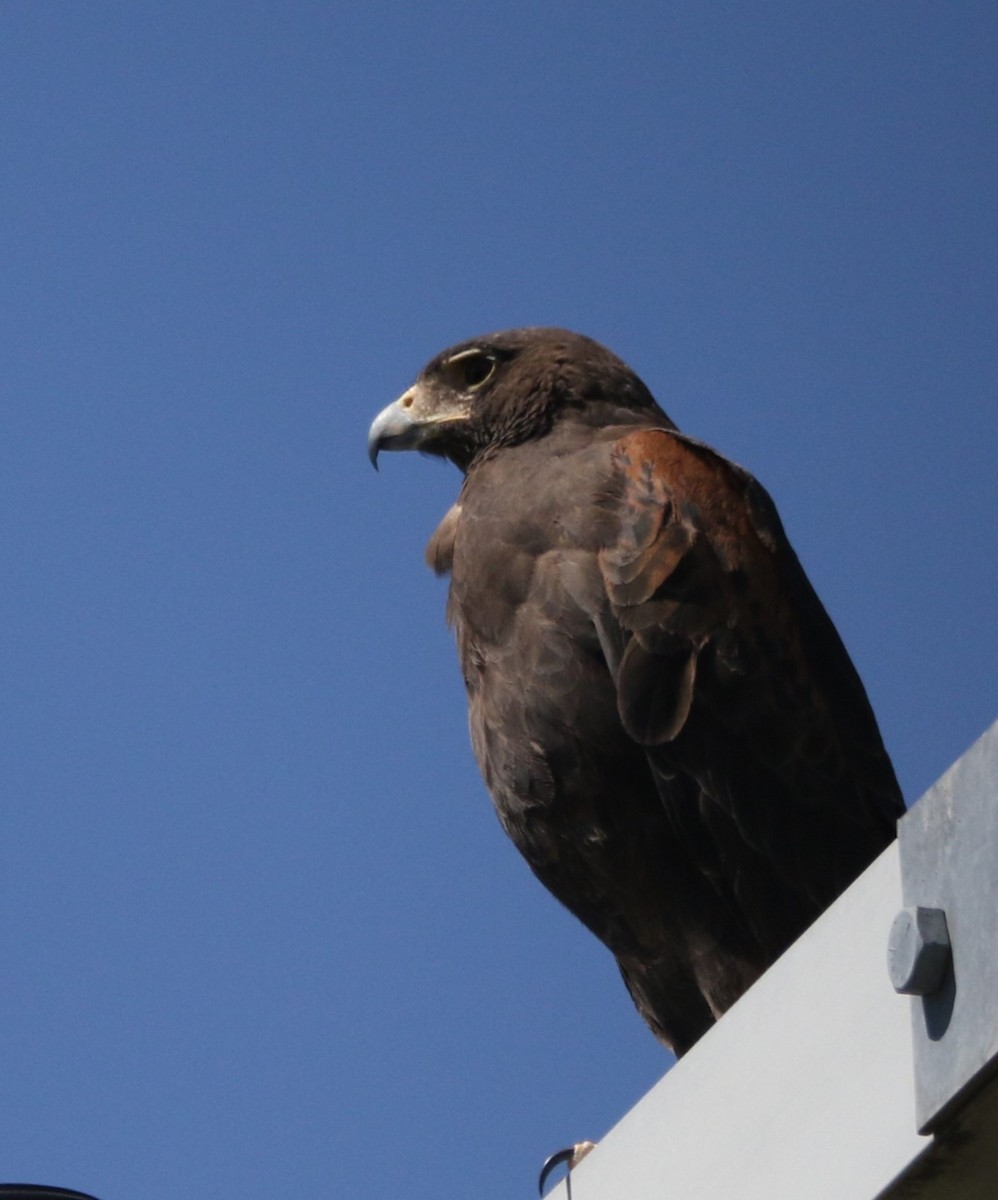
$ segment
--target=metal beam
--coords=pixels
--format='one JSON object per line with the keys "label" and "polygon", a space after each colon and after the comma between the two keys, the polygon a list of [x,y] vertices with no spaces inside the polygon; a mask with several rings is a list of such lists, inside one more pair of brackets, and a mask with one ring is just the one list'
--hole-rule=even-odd
{"label": "metal beam", "polygon": [[[998,724],[902,820],[902,835],[602,1141],[571,1174],[571,1200],[874,1200],[879,1197],[966,1200],[998,1194],[998,1082],[983,1087],[994,1058],[998,1027],[995,981],[998,966]],[[916,962],[898,962],[924,932],[931,943],[939,922],[923,922],[914,911],[920,905],[944,910],[953,942],[953,966],[944,965],[942,987],[931,996],[900,996],[892,985],[911,968],[912,990],[927,986]],[[930,1043],[935,1091],[929,1108],[916,1098],[915,1075],[923,1039]],[[925,1019],[925,1010],[949,1005],[945,1032]],[[888,969],[888,944],[896,917],[908,905],[910,922],[895,927]],[[919,847],[903,873],[902,858],[911,844]],[[563,1181],[551,1196],[567,1200]]]}

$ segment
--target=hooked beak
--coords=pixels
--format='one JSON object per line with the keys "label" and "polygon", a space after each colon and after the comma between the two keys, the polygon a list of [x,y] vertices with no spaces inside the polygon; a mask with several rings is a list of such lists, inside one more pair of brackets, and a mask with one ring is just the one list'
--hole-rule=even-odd
{"label": "hooked beak", "polygon": [[414,405],[416,388],[412,387],[397,400],[382,410],[373,421],[368,434],[368,451],[370,459],[376,470],[378,457],[381,450],[403,450],[417,447],[423,431],[421,426],[412,416],[410,411]]}
{"label": "hooked beak", "polygon": [[400,451],[414,449],[432,450],[445,428],[467,418],[467,407],[460,402],[447,399],[442,400],[421,383],[417,383],[379,413],[370,427],[368,438],[368,451],[372,464],[377,468],[378,455],[383,450]]}

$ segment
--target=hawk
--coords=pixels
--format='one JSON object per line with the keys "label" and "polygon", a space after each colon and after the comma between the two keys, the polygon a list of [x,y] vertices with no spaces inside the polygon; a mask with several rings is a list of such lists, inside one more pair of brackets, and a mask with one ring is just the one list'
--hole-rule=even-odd
{"label": "hawk", "polygon": [[542,883],[611,950],[638,1011],[661,1041],[681,1056],[894,838],[903,799],[861,680],[785,535],[772,499],[748,472],[677,429],[638,377],[610,351],[584,336],[558,329],[529,328],[472,338],[432,358],[410,389],[378,415],[370,429],[369,452],[414,449],[451,460],[465,476],[459,497],[429,541],[427,559],[436,572],[450,575],[447,615],[454,632],[468,698],[472,746],[502,826]]}

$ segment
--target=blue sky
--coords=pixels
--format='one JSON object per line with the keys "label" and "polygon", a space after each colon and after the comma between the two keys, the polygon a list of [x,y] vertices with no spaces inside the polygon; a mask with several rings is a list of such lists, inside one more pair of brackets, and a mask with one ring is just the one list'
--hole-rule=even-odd
{"label": "blue sky", "polygon": [[542,1158],[568,1141],[602,1135],[669,1065],[631,1008],[609,956],[545,894],[501,835],[468,749],[462,690],[443,616],[444,588],[422,565],[423,545],[460,482],[453,469],[412,456],[386,457],[377,477],[364,455],[367,424],[437,350],[468,335],[518,324],[566,324],[606,342],[635,367],[678,423],[755,471],[777,499],[790,535],[863,674],[909,801],[915,799],[995,719],[998,320],[998,16],[992,4],[887,3],[397,4],[5,1],[0,7],[0,463],[3,863],[0,879],[0,1177],[75,1186],[109,1200],[174,1200],[175,1196],[531,1195]]}

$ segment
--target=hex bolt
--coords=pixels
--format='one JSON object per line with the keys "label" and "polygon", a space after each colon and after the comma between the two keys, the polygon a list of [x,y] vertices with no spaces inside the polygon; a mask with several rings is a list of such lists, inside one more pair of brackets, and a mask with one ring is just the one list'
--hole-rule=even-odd
{"label": "hex bolt", "polygon": [[888,970],[891,983],[897,993],[906,995],[927,996],[938,990],[951,957],[951,947],[945,914],[942,909],[926,907],[912,907],[901,910],[893,921],[888,942]]}

